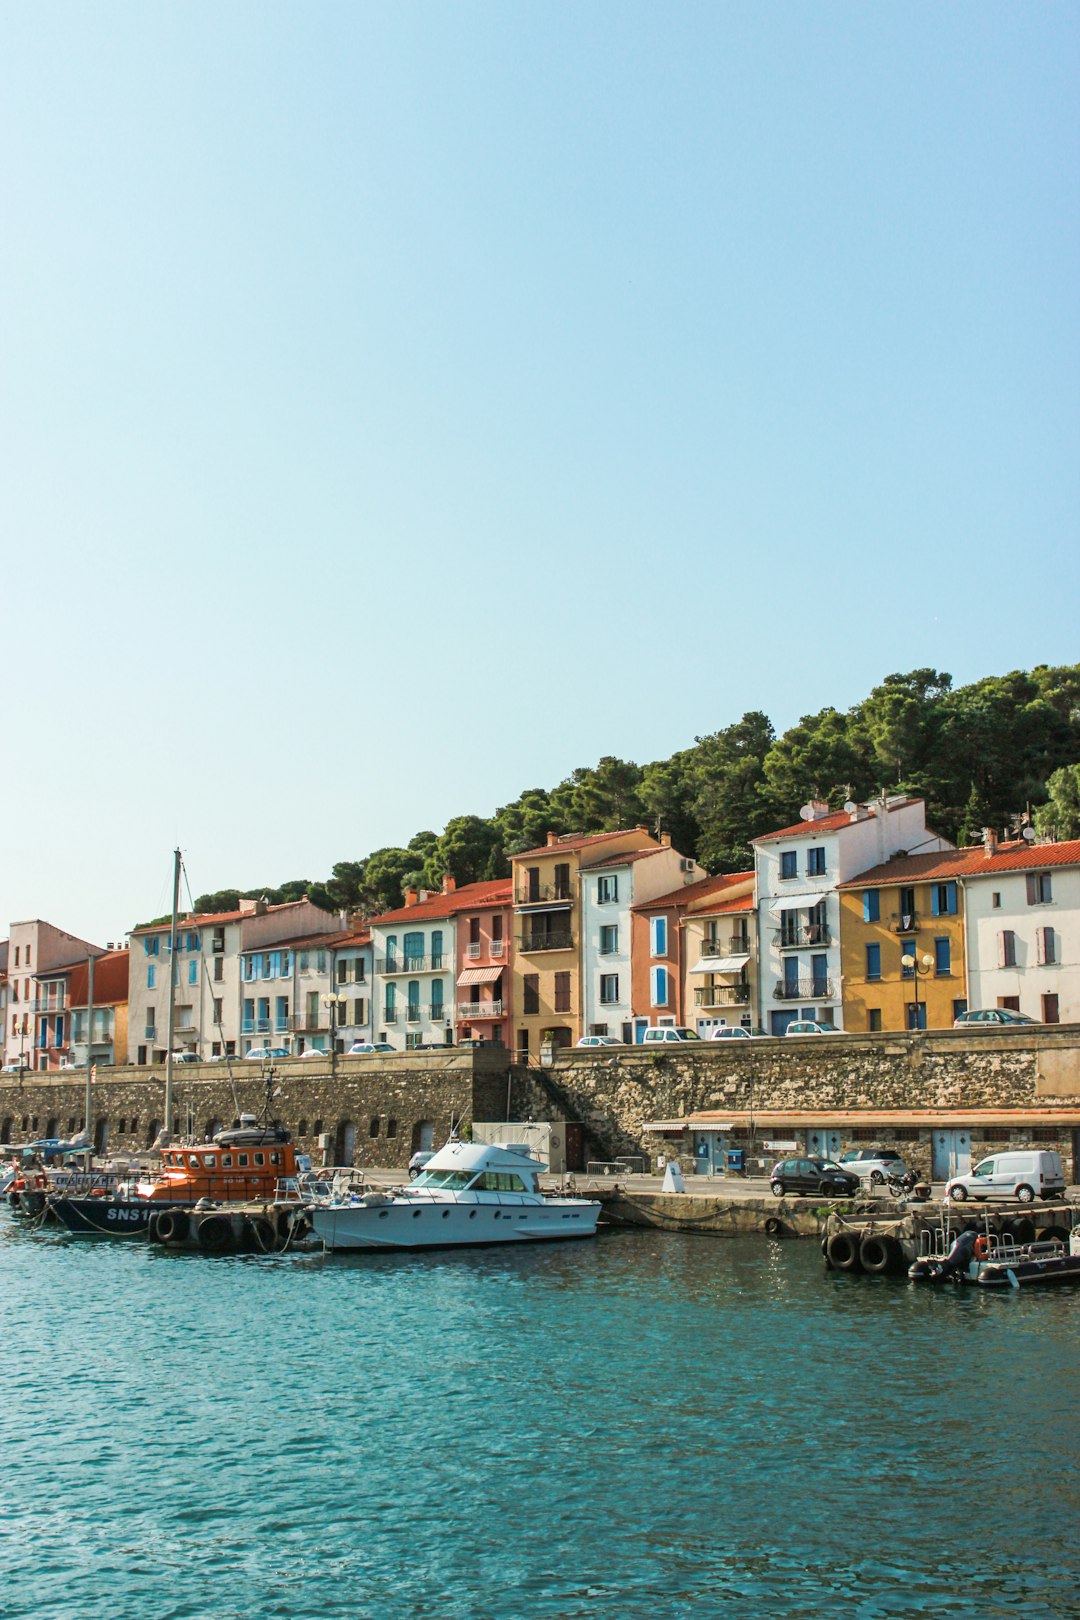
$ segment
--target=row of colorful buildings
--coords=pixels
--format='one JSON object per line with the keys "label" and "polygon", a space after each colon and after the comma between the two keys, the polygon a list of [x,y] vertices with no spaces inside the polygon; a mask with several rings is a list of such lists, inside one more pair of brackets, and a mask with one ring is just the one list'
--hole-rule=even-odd
{"label": "row of colorful buildings", "polygon": [[496,1042],[535,1062],[544,1043],[568,1047],[587,1034],[635,1043],[650,1025],[690,1026],[703,1036],[723,1024],[783,1035],[792,1021],[809,1019],[857,1032],[946,1028],[967,1008],[1012,1008],[1045,1023],[1080,1021],[1080,842],[999,841],[989,829],[979,845],[957,849],[926,825],[924,801],[901,795],[834,809],[815,800],[798,822],[753,840],[754,869],[713,877],[642,826],[596,835],[549,836],[544,846],[513,856],[508,879],[407,892],[402,907],[362,921],[320,910],[307,899],[280,905],[243,900],[236,910],[181,919],[173,965],[168,925],[134,928],[124,947],[99,947],[40,920],[15,923],[0,950],[0,1009],[5,1067],[48,1069],[114,1062],[161,1063],[167,1048],[169,985],[174,981],[173,1048],[209,1061],[269,1047],[297,1055],[364,1042],[406,1050],[466,1042]]}

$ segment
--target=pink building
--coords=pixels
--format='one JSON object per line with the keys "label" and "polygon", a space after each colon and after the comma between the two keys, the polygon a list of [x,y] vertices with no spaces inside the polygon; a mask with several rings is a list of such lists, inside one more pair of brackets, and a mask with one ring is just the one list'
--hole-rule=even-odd
{"label": "pink building", "polygon": [[458,897],[454,907],[456,947],[456,1007],[455,1028],[457,1042],[482,1039],[510,1045],[512,1024],[510,956],[512,932],[512,884],[510,879],[471,884],[456,892],[451,876],[444,879],[444,892]]}

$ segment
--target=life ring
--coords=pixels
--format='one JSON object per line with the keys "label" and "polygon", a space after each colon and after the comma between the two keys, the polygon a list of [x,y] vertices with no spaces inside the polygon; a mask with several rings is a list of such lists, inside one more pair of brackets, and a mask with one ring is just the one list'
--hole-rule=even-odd
{"label": "life ring", "polygon": [[975,1259],[979,1261],[987,1260],[989,1253],[989,1244],[985,1235],[980,1234],[975,1240],[973,1247],[973,1254]]}

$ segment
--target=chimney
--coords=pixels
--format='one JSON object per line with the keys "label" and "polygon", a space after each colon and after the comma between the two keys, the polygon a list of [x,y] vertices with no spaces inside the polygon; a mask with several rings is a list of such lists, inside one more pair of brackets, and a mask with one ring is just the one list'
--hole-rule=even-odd
{"label": "chimney", "polygon": [[558,836],[555,832],[547,831],[546,840],[547,847],[555,846],[558,842]]}
{"label": "chimney", "polygon": [[662,848],[671,848],[671,834],[666,832],[660,835],[660,843]]}
{"label": "chimney", "polygon": [[241,897],[238,903],[238,908],[241,914],[248,915],[252,915],[256,914],[256,902],[252,899]]}
{"label": "chimney", "polygon": [[829,815],[830,811],[829,802],[818,799],[812,799],[810,802],[810,807],[812,811],[812,820],[820,819]]}
{"label": "chimney", "polygon": [[404,893],[404,902],[406,907],[415,906],[418,902],[418,891],[414,888],[407,888]]}
{"label": "chimney", "polygon": [[441,894],[448,895],[455,892],[456,888],[456,881],[452,874],[446,872],[442,879]]}
{"label": "chimney", "polygon": [[256,917],[266,915],[267,907],[267,901],[266,897],[262,897],[253,902],[253,913]]}
{"label": "chimney", "polygon": [[982,838],[985,854],[988,859],[992,858],[997,855],[998,847],[997,833],[994,828],[987,827],[983,829]]}

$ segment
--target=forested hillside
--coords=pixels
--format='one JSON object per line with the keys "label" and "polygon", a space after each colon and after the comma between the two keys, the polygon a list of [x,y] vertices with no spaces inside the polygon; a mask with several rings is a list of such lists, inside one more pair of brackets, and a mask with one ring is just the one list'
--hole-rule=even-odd
{"label": "forested hillside", "polygon": [[405,844],[336,863],[329,877],[199,896],[198,911],[233,907],[241,894],[286,901],[307,893],[319,905],[375,913],[400,903],[406,886],[437,887],[446,871],[460,884],[507,874],[509,855],[542,843],[548,831],[603,831],[641,822],[670,835],[676,847],[716,873],[750,865],[749,838],[794,820],[806,799],[865,799],[884,788],[924,795],[934,829],[959,842],[971,841],[986,824],[1001,828],[1031,807],[1041,831],[1080,837],[1080,669],[1079,664],[989,677],[954,690],[950,675],[929,668],[889,676],[860,703],[844,712],[829,708],[805,717],[778,737],[767,715],[757,710],[670,757],[643,766],[606,755],[595,766],[579,768],[554,788],[532,787],[487,818],[469,813],[454,817],[441,833],[418,831]]}

